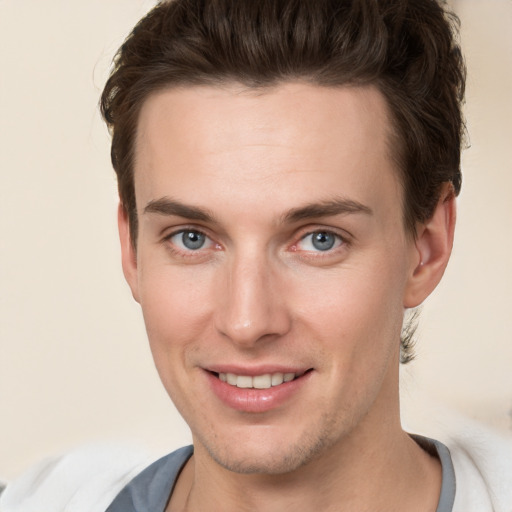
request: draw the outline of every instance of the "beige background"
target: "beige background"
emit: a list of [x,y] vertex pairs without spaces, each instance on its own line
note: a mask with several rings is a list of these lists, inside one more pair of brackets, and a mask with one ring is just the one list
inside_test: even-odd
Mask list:
[[[82,443],[96,440],[134,439],[154,450],[168,450],[189,441],[190,435],[160,385],[151,361],[140,314],[121,275],[115,220],[116,198],[115,183],[109,162],[109,139],[95,107],[113,54],[125,34],[153,2],[138,0],[0,0],[0,469],[0,478],[11,478],[44,455],[61,452]],[[423,394],[505,431],[511,430],[512,388],[512,160],[510,154],[512,142],[512,2],[508,0],[460,0],[455,3],[463,22],[463,40],[469,68],[467,115],[472,147],[464,156],[465,179],[460,201],[456,247],[445,280],[423,309],[417,361],[404,371],[404,393],[421,409]]]

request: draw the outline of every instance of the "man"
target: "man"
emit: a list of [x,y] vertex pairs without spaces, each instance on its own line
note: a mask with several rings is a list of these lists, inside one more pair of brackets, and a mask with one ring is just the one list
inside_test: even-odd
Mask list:
[[406,434],[399,423],[398,362],[410,359],[410,339],[401,337],[404,312],[421,304],[440,281],[450,256],[455,222],[455,197],[460,189],[460,151],[463,126],[460,109],[464,88],[464,65],[453,34],[453,20],[435,0],[376,2],[372,0],[176,0],[159,4],[135,28],[119,52],[101,99],[102,112],[112,132],[112,161],[118,177],[120,198],[119,221],[123,269],[134,298],[141,306],[154,359],[163,384],[190,427],[194,444],[158,461],[133,478],[117,479],[108,512],[239,510],[408,511],[429,512],[505,510],[511,505],[502,479],[492,488],[479,467],[454,458],[441,442]]

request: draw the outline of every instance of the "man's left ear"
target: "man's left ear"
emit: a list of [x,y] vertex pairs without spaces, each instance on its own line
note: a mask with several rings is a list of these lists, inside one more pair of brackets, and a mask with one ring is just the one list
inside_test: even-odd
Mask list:
[[456,215],[455,194],[451,183],[445,183],[442,188],[439,201],[431,218],[427,221],[418,225],[415,243],[415,254],[404,297],[404,308],[412,308],[418,306],[427,298],[441,280],[449,260],[453,244]]

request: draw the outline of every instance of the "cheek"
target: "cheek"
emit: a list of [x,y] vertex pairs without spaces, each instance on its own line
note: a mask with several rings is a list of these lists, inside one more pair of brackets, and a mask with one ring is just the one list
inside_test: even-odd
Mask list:
[[[356,419],[368,409],[384,387],[393,385],[391,369],[397,365],[399,354],[399,344],[403,313],[401,298],[401,287],[398,277],[391,272],[376,271],[356,272],[353,268],[351,272],[340,272],[336,277],[332,276],[327,287],[315,286],[316,293],[310,293],[307,300],[308,306],[303,309],[300,322],[309,338],[314,340],[317,347],[317,351],[321,351],[321,373],[327,379],[324,386],[326,401],[332,399]],[[342,421],[345,416],[340,415],[336,421]]]
[[293,296],[303,298],[302,304],[296,306],[302,324],[322,337],[328,350],[344,355],[337,361],[347,365],[377,363],[384,355],[398,346],[403,314],[402,302],[403,298],[404,279],[391,266],[375,265],[358,268],[341,268],[319,275],[309,283],[299,282]]
[[183,364],[183,357],[176,353],[181,352],[195,340],[201,339],[208,324],[208,320],[213,303],[209,291],[211,287],[206,276],[196,269],[188,268],[184,270],[173,266],[161,267],[152,266],[150,270],[141,273],[140,284],[140,302],[151,348],[157,367],[169,362]]
[[141,304],[150,347],[155,365],[163,385],[174,404],[184,417],[190,420],[194,418],[195,404],[201,404],[201,396],[196,396],[196,387],[191,385],[190,380],[196,377],[189,372],[194,368],[193,362],[201,340],[207,339],[208,335],[211,301],[208,297],[208,288],[205,277],[189,272],[177,271],[176,267],[158,267],[153,267],[152,272],[146,272],[141,280]]

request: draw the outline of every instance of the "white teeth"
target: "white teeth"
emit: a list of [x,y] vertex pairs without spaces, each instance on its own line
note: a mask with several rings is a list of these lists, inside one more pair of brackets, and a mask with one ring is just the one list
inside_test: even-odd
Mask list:
[[253,377],[253,387],[257,389],[266,389],[270,388],[272,383],[271,376],[270,374],[264,374],[266,375],[262,375]]
[[249,376],[237,376],[236,386],[239,388],[252,388],[253,386],[253,378]]
[[271,380],[271,384],[272,386],[276,386],[282,384],[284,379],[284,374],[282,373],[276,373],[272,375]]
[[296,377],[296,373],[287,373],[283,374],[278,372],[273,374],[265,374],[252,377],[250,376],[238,375],[230,373],[219,373],[219,378],[222,382],[226,382],[231,385],[240,388],[244,388],[267,389],[271,387],[280,385],[284,382],[290,382]]

